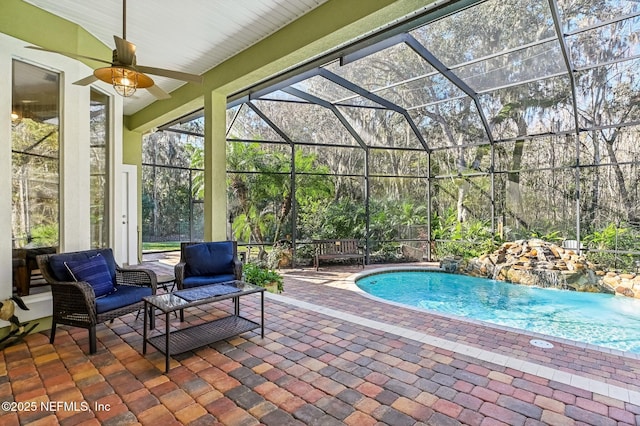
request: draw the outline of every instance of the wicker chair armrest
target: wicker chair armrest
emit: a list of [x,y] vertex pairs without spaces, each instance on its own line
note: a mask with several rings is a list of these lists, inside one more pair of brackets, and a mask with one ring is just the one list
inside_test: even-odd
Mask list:
[[152,294],[156,294],[157,286],[157,277],[155,272],[149,269],[135,268],[128,268],[116,267],[116,283],[119,285],[127,285],[145,287],[150,287],[152,290]]
[[185,271],[186,263],[184,262],[179,262],[181,263],[177,263],[174,267],[174,272],[176,283],[178,289],[182,289],[183,288],[183,284],[185,277]]
[[233,263],[235,279],[237,280],[241,280],[242,278],[242,272],[243,266],[242,262],[238,259],[234,257]]
[[89,322],[93,324],[97,324],[97,318],[94,288],[88,283],[83,281],[79,282],[71,282],[51,281],[50,283],[53,299],[53,314],[56,315],[59,311],[72,312],[79,315],[85,315],[89,318]]

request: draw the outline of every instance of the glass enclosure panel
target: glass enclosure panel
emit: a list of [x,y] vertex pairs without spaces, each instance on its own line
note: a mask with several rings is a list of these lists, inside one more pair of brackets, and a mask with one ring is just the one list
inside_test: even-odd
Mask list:
[[287,144],[264,143],[254,142],[238,142],[235,141],[227,143],[227,170],[232,172],[287,173],[291,170],[291,147]]
[[[636,272],[638,256],[640,249],[640,201],[637,184],[640,175],[637,164],[613,165],[608,166],[581,168],[581,186],[580,221],[582,240],[589,249],[587,256],[590,261],[628,272]],[[636,255],[628,254],[623,251],[633,251]]]
[[271,245],[276,241],[280,240],[291,234],[291,230],[287,225],[290,220],[292,198],[291,189],[291,179],[289,173],[241,173],[227,172],[228,193],[227,208],[234,238],[240,243],[247,243]]
[[428,178],[406,177],[393,177],[375,176],[370,179],[370,200],[372,212],[371,238],[382,241],[409,238],[407,226],[414,224],[427,224],[427,198]]
[[365,108],[360,108],[338,107],[348,121],[363,140],[366,145],[378,147],[401,148],[424,149],[420,141],[406,119],[402,114],[389,110],[385,110]]
[[454,69],[453,71],[473,89],[477,92],[490,90],[500,86],[516,84],[536,79],[548,77],[567,72],[558,41],[554,40],[548,42],[521,49]]
[[640,36],[640,17],[635,17],[631,19],[624,20],[583,32],[567,37],[567,41],[570,47],[572,64],[577,68],[588,67],[606,63],[612,61],[634,57],[640,54],[640,45],[637,41]]
[[226,110],[226,130],[227,134],[229,133],[230,129],[234,125],[234,121],[241,109],[247,108],[248,107],[244,104],[240,104],[242,105],[237,105]]
[[92,248],[104,248],[109,247],[109,199],[108,195],[109,183],[108,169],[110,128],[109,96],[91,89],[90,112],[90,177],[91,181],[90,188],[90,232]]
[[203,163],[204,143],[204,137],[188,135],[169,131],[151,133],[145,137],[143,142],[142,159],[143,164],[153,164],[187,168],[193,167],[198,168],[202,168]]
[[421,250],[402,250],[406,243],[399,241],[410,239],[423,240],[412,242],[411,247],[416,248],[426,247],[426,228],[428,227],[427,200],[428,179],[411,177],[371,177],[370,182],[370,236],[369,240],[372,263],[394,262],[408,252],[414,259],[421,259],[426,253]]
[[[338,176],[322,176],[316,177],[301,175],[296,175],[296,198],[298,205],[297,228],[297,237],[299,241],[310,241],[315,239],[364,238],[366,234],[365,195],[364,177]],[[302,257],[312,258],[314,249],[313,245],[306,245],[298,255]],[[314,187],[309,185],[308,179],[312,179],[317,184],[321,184],[320,191],[315,191]]]
[[321,76],[315,76],[313,77],[292,85],[292,87],[332,103],[345,99],[350,98],[350,104],[360,106],[379,107],[378,104],[368,99],[361,97],[356,97],[354,92],[343,87]]
[[406,109],[429,105],[440,101],[466,97],[466,94],[459,88],[452,83],[441,74],[434,74],[425,76],[402,82],[384,89],[380,90],[377,94]]
[[378,95],[380,90],[398,85],[436,73],[435,69],[425,61],[414,51],[405,44],[401,43],[367,56],[351,63],[341,66],[337,60],[325,66],[330,71]]
[[573,0],[557,0],[563,25],[567,33],[609,21],[617,17],[640,13],[640,4],[634,0],[593,0],[582,2],[577,2]]
[[297,97],[285,92],[281,90],[276,90],[260,97],[259,99],[262,100],[285,101],[297,102],[301,102],[301,99]]
[[409,110],[410,114],[420,131],[429,148],[454,147],[460,145],[483,143],[488,142],[488,138],[475,104],[469,97],[458,100],[444,102],[429,106]]
[[204,113],[203,111],[200,113],[191,115],[180,122],[174,124],[168,129],[174,129],[178,131],[188,132],[197,135],[204,136],[204,119],[203,115]]
[[204,228],[205,224],[204,203],[200,201],[193,200],[192,205],[191,230],[190,241],[204,241]]
[[[349,148],[325,146],[305,145],[300,145],[295,147],[296,153],[296,173],[306,173],[340,175],[364,175],[365,167],[365,151],[360,148]],[[303,166],[300,161],[300,156],[305,159],[311,159],[310,164]]]
[[317,105],[300,103],[264,101],[258,100],[253,103],[292,140],[298,142],[324,144],[349,145],[359,145],[354,138],[339,121],[335,114],[328,109]]
[[204,170],[200,169],[191,169],[191,186],[192,202],[195,203],[203,202],[204,198],[204,184],[205,174]]
[[511,138],[519,136],[561,132],[575,129],[570,81],[566,75],[527,83],[522,85],[505,88],[479,96],[480,103],[491,126],[491,130],[495,140]]
[[537,169],[570,167],[575,166],[577,155],[575,139],[572,135],[559,135],[557,136],[544,136],[533,138],[514,141],[503,142],[495,144],[495,171],[513,171]]
[[[142,178],[142,230],[143,250],[162,250],[179,249],[179,241],[201,240],[204,232],[201,201],[204,197],[204,137],[165,130],[147,135],[143,139],[142,155],[143,159]],[[183,123],[183,128],[197,129],[198,124]]]
[[576,73],[576,95],[582,125],[588,129],[600,126],[614,125],[637,122],[640,118],[640,110],[638,103],[634,101],[640,88],[640,81],[636,75],[640,65],[640,60],[631,60],[594,68]]
[[58,74],[14,59],[12,66],[12,127],[11,138],[12,160],[12,238],[14,248],[57,247],[59,243],[59,220],[60,186],[59,164],[60,78]]
[[640,151],[638,148],[638,141],[640,137],[640,129],[636,126],[632,127],[604,129],[581,133],[583,143],[580,149],[581,161],[581,165],[586,165],[623,164],[627,163],[640,164]]
[[547,39],[556,35],[548,3],[535,0],[528,0],[508,2],[501,0],[489,0],[414,30],[410,33],[417,39],[441,61],[451,68],[458,64],[475,60],[495,53],[504,52],[534,42]]
[[432,238],[435,242],[432,255],[436,259],[441,259],[446,256],[455,255],[474,255],[478,256],[488,248],[492,240],[491,227],[491,180],[489,176],[461,176],[459,177],[436,178],[432,181],[431,194],[432,208]]
[[580,173],[581,195],[581,226],[585,235],[592,233],[594,229],[603,229],[611,225],[624,222],[629,223],[637,227],[640,222],[640,191],[638,184],[640,177],[640,168],[638,164],[612,164],[606,166],[581,168]]
[[242,243],[272,244],[291,234],[290,220],[293,199],[291,179],[291,147],[287,145],[268,143],[259,143],[229,142],[227,146],[227,208],[233,237]]
[[432,183],[433,190],[432,195],[432,203],[434,211],[441,217],[445,217],[453,213],[460,221],[476,221],[489,222],[491,218],[491,205],[490,176],[464,176],[460,176],[434,179]]
[[431,176],[450,176],[454,175],[483,173],[488,172],[491,168],[491,146],[487,144],[483,145],[453,148],[444,149],[433,151],[431,155]]
[[510,240],[535,237],[540,238],[553,242],[559,242],[567,238],[575,238],[575,207],[576,187],[575,168],[548,170],[530,170],[517,172],[501,173],[496,175],[495,182],[496,215],[503,231],[503,238]]
[[189,170],[151,165],[143,165],[142,170],[143,175],[142,184],[142,233],[144,242],[171,242],[188,241],[190,236],[191,177]]
[[232,139],[266,141],[283,141],[283,138],[258,115],[255,111],[245,104],[243,104],[227,134],[227,138]]
[[428,163],[428,154],[423,151],[409,151],[381,149],[371,149],[369,152],[369,158],[370,170],[372,175],[401,176],[406,176],[425,177],[429,176]]

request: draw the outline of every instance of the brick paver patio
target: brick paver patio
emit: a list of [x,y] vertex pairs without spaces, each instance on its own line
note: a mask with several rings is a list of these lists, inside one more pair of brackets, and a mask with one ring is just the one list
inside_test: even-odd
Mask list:
[[[142,319],[130,314],[98,328],[98,353],[89,357],[87,330],[59,326],[55,345],[48,344],[48,332],[30,334],[24,343],[0,352],[0,425],[131,425],[258,425],[374,425],[458,425],[640,425],[639,357],[582,347],[548,338],[555,346],[551,349],[540,349],[529,345],[530,335],[385,304],[349,290],[345,278],[360,269],[346,266],[287,271],[283,296],[269,295],[265,303],[265,339],[252,332],[172,358],[172,370],[164,375],[164,356],[152,348],[145,357],[142,353]],[[232,312],[231,302],[187,310],[184,325],[173,319],[172,326],[178,327],[202,322]],[[243,315],[258,318],[259,298],[248,296],[242,300]],[[171,270],[170,264],[146,263],[158,271]],[[164,330],[163,316],[157,316],[157,329]]]

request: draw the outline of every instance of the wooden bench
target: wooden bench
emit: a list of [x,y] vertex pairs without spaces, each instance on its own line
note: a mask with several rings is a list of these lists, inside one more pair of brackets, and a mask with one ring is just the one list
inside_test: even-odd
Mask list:
[[358,259],[359,263],[361,262],[363,268],[364,268],[365,258],[363,251],[359,244],[358,240],[354,239],[340,239],[338,240],[315,240],[314,243],[316,245],[315,264],[316,271],[318,270],[320,260],[347,259]]

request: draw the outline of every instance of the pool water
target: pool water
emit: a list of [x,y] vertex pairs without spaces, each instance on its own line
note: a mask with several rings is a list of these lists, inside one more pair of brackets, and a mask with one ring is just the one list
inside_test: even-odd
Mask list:
[[619,296],[532,287],[467,276],[437,272],[417,271],[405,271],[370,275],[355,281],[358,287],[369,294],[387,300],[415,307],[479,320],[501,325],[635,353],[640,353],[640,300]]

